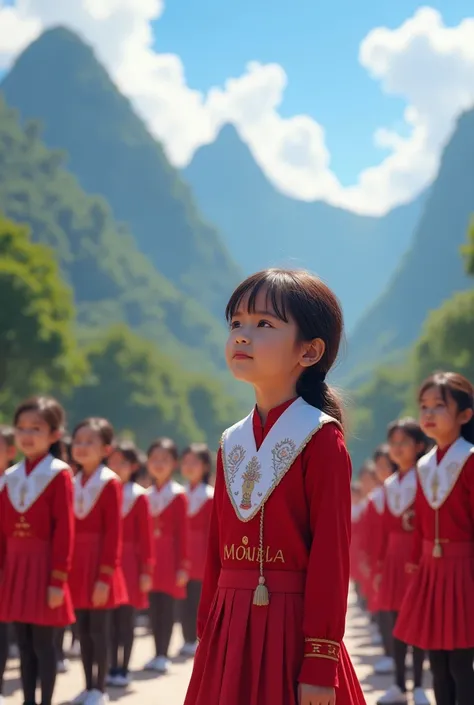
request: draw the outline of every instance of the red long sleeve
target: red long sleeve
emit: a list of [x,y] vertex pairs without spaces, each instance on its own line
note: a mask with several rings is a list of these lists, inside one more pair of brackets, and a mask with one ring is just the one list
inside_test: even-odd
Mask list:
[[422,529],[420,519],[420,514],[423,501],[422,494],[422,490],[419,482],[417,479],[417,489],[414,506],[413,533],[413,545],[411,561],[412,565],[418,565],[421,557],[423,541]]
[[189,570],[188,539],[188,517],[187,515],[188,503],[186,495],[184,494],[177,495],[174,501],[176,505],[175,511],[176,515],[176,539],[175,543],[176,553],[176,565],[178,565],[180,570]]
[[122,487],[118,480],[113,479],[108,482],[103,489],[101,498],[104,507],[103,518],[103,528],[101,534],[103,538],[100,557],[99,572],[97,579],[110,585],[115,571],[120,564],[122,549],[122,519],[121,515],[122,503]]
[[63,588],[68,581],[71,568],[74,543],[74,522],[73,499],[73,488],[70,470],[62,470],[54,480],[54,494],[52,504],[53,533],[52,538],[52,564],[50,585]]
[[139,553],[140,557],[141,573],[152,575],[154,566],[153,543],[153,537],[152,522],[149,507],[147,495],[142,495],[137,500],[139,544]]
[[221,449],[219,449],[217,459],[216,481],[213,501],[212,506],[205,567],[201,598],[199,606],[197,622],[197,635],[199,640],[201,638],[218,584],[221,567],[220,526],[220,519],[222,508],[223,493],[225,489],[223,474],[222,458]]
[[337,669],[341,642],[344,634],[349,578],[349,556],[351,521],[351,464],[342,433],[334,424],[328,424],[314,436],[306,460],[306,493],[310,510],[310,524],[312,532],[312,540],[306,582],[303,625],[305,640],[305,654],[299,676],[299,682],[323,687],[337,686]]
[[4,567],[6,552],[6,535],[4,522],[5,516],[5,512],[4,501],[5,489],[0,492],[0,580]]

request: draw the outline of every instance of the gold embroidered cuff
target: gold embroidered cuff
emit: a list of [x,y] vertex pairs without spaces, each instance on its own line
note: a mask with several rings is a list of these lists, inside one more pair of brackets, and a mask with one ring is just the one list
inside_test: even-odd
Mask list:
[[68,578],[68,573],[57,570],[53,570],[51,573],[51,579],[63,582],[67,582]]
[[322,658],[337,662],[339,661],[340,651],[340,644],[334,641],[323,639],[309,638],[305,638],[305,642],[304,657],[313,658]]
[[99,572],[109,576],[111,576],[113,575],[115,570],[114,568],[109,566],[101,565],[99,569]]

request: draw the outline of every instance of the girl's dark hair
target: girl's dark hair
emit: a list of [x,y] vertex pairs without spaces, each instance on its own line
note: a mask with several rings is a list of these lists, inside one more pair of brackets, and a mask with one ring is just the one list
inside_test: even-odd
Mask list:
[[427,452],[430,442],[422,430],[418,422],[414,418],[406,417],[394,421],[390,423],[387,429],[387,438],[390,442],[391,438],[396,431],[400,431],[413,440],[415,444],[421,444],[422,448],[417,454],[417,461]]
[[170,438],[163,437],[159,438],[152,442],[147,451],[147,456],[149,457],[155,449],[160,448],[168,452],[176,462],[179,457],[178,449],[176,443]]
[[4,425],[0,425],[0,436],[4,441],[7,447],[11,448],[15,445],[15,441],[14,428],[10,426]]
[[[64,409],[55,398],[44,396],[36,396],[28,399],[20,404],[15,410],[13,422],[16,427],[20,418],[23,413],[32,412],[38,413],[41,417],[48,425],[51,432],[64,431],[66,417]],[[58,459],[62,457],[61,441],[56,441],[50,446],[49,453]]]
[[[446,403],[449,397],[456,403],[459,412],[467,410],[474,410],[474,388],[470,381],[459,373],[449,372],[437,372],[425,380],[420,387],[418,394],[418,402],[421,402],[421,398],[428,389],[437,388]],[[470,443],[474,443],[474,414],[469,421],[461,426],[461,436]]]
[[343,423],[342,405],[338,396],[326,382],[326,378],[337,357],[343,332],[343,316],[340,304],[334,293],[317,277],[304,270],[268,269],[249,276],[235,289],[226,307],[225,315],[229,324],[238,311],[245,298],[248,313],[255,313],[256,300],[260,291],[265,291],[266,304],[270,306],[276,317],[285,322],[289,321],[290,317],[296,322],[300,341],[310,341],[316,338],[322,339],[325,344],[325,350],[322,358],[318,363],[304,369],[297,381],[296,392],[309,404],[317,408]]
[[373,454],[372,458],[374,463],[382,457],[386,459],[390,463],[392,470],[392,472],[396,472],[397,466],[392,460],[390,456],[389,447],[387,444],[380,444],[376,449]]
[[114,446],[113,452],[119,452],[125,459],[129,463],[136,467],[130,478],[130,481],[135,482],[139,476],[140,464],[140,455],[138,450],[133,441],[127,440],[123,440]]
[[209,484],[211,475],[212,463],[212,455],[210,450],[205,443],[192,443],[184,449],[181,455],[182,459],[187,453],[192,453],[197,456],[204,466],[204,471],[202,479],[202,483]]
[[98,417],[89,417],[77,424],[72,434],[72,440],[81,428],[87,428],[96,433],[99,437],[104,445],[111,445],[114,438],[114,430],[112,425],[107,419]]

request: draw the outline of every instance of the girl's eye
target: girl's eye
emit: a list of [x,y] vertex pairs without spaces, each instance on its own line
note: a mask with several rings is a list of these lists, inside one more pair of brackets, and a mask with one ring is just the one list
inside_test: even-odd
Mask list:
[[262,320],[258,322],[258,327],[272,327],[270,323],[271,322],[269,322],[265,320]]
[[232,330],[239,327],[240,324],[239,321],[232,321],[230,325],[230,329]]

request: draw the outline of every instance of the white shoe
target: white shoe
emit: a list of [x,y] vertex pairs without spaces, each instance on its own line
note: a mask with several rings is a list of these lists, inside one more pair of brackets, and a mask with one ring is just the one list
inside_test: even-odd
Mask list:
[[109,701],[109,697],[107,693],[103,693],[96,689],[90,691],[84,705],[106,705]]
[[408,703],[408,699],[407,694],[402,692],[398,686],[394,684],[390,687],[386,693],[377,700],[377,705],[405,705]]
[[0,705],[4,705],[5,704],[5,700],[3,696],[4,695],[0,695]]
[[371,645],[374,646],[381,646],[383,642],[381,635],[377,632],[374,631],[371,636]]
[[374,668],[374,673],[378,675],[386,675],[391,674],[395,671],[395,666],[393,658],[385,656],[375,663]]
[[158,658],[156,657],[155,657],[145,664],[144,669],[146,671],[156,671],[157,669],[157,662]]
[[72,700],[70,702],[71,705],[83,705],[85,704],[87,699],[92,691],[85,690],[80,693]]
[[156,658],[156,666],[155,670],[160,673],[164,674],[168,673],[170,665],[170,661],[165,657],[161,656]]
[[64,659],[57,662],[57,673],[65,673],[69,671],[69,667],[70,665],[68,659]]
[[195,643],[185,643],[179,652],[180,656],[187,657],[194,657],[197,647],[197,642],[193,642]]
[[413,699],[414,705],[431,705],[430,701],[425,692],[423,688],[415,688],[413,692]]
[[121,687],[125,688],[130,684],[130,680],[129,676],[122,673],[123,674],[117,674],[114,678],[114,685],[117,687]]
[[111,686],[113,687],[117,685],[116,679],[117,681],[117,675],[115,674],[108,674],[106,678],[106,685]]
[[80,643],[77,639],[71,645],[68,651],[69,656],[76,657],[80,657],[81,654]]

